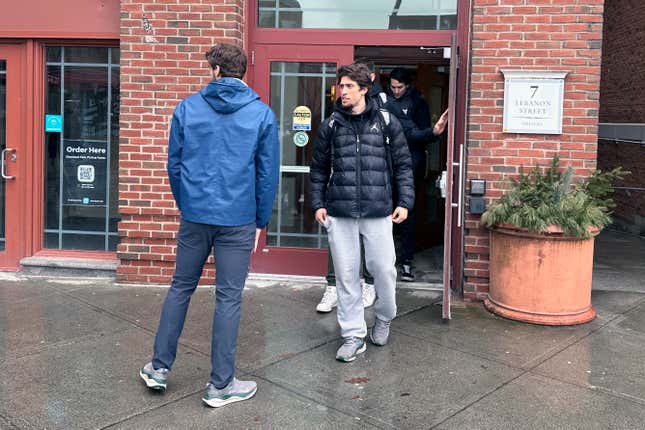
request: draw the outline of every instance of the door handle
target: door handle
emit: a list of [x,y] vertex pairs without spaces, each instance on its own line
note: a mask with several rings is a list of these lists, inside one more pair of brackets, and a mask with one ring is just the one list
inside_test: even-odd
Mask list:
[[2,177],[3,178],[8,180],[11,179],[15,179],[15,176],[10,176],[6,174],[6,158],[5,156],[7,152],[12,152],[14,153],[11,158],[11,159],[14,163],[16,160],[15,149],[11,148],[6,148],[4,149],[3,149],[0,155],[0,173]]
[[441,176],[437,178],[435,183],[436,187],[440,190],[440,194],[442,198],[446,198],[447,192],[447,171],[441,171]]

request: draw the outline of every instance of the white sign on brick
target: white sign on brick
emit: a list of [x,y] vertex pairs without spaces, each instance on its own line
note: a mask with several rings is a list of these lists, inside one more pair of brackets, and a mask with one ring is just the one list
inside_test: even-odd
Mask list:
[[524,70],[502,70],[505,79],[504,94],[503,133],[512,133],[557,134],[562,134],[563,97],[564,89],[564,82],[567,72],[559,72]]

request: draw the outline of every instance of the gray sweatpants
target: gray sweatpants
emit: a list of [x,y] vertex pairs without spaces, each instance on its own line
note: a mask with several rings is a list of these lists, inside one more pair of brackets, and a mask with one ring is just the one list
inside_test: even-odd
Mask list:
[[396,316],[396,308],[395,289],[396,285],[395,250],[392,232],[392,222],[390,216],[382,218],[344,218],[327,216],[326,227],[335,270],[338,299],[337,317],[343,337],[357,337],[364,338],[367,334],[360,281],[360,235],[363,239],[366,267],[373,277],[377,298],[374,307],[377,318],[388,322]]

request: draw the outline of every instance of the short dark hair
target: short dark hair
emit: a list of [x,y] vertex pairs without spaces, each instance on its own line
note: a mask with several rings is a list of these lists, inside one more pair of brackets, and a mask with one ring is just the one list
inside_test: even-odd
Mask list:
[[390,73],[390,79],[394,79],[398,81],[407,85],[411,85],[411,78],[409,73],[405,69],[398,67],[393,69]]
[[363,64],[369,69],[370,73],[375,73],[376,71],[375,63],[369,59],[364,57],[358,59],[354,62],[358,63]]
[[242,78],[246,72],[247,62],[247,57],[243,50],[237,46],[226,43],[217,43],[206,52],[205,56],[211,68],[214,69],[218,66],[220,67],[220,75],[223,77],[227,77]]
[[341,80],[345,76],[354,81],[358,84],[360,88],[365,88],[370,89],[372,86],[372,82],[370,78],[370,73],[371,73],[366,65],[361,63],[355,63],[348,65],[343,65],[339,68],[338,73],[338,84]]

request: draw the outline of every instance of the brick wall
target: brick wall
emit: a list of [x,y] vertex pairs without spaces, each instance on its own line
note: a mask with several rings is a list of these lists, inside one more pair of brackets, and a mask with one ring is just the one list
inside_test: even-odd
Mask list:
[[[596,167],[597,132],[603,11],[603,0],[473,0],[471,71],[467,125],[467,178],[487,179],[487,204],[499,197],[508,185],[508,178],[517,175],[521,165],[531,166],[538,162],[547,164],[555,153],[559,153],[563,165],[571,165],[579,176],[587,174]],[[565,80],[563,123],[563,135],[502,134],[503,98],[503,76],[499,69],[549,70],[570,72]],[[479,226],[479,217],[466,213],[464,295],[466,299],[483,299],[488,291],[488,260],[489,232]]]
[[[627,123],[642,124],[645,128],[645,3],[641,0],[615,0],[607,3],[605,10],[605,23],[603,31],[603,45],[600,108],[600,123]],[[603,170],[609,170],[617,166],[622,166],[633,173],[619,185],[632,188],[628,190],[619,189],[615,194],[616,206],[614,214],[617,226],[637,234],[645,235],[645,171],[645,146],[635,143],[600,140],[598,151],[598,167]]]
[[645,3],[641,0],[614,0],[607,2],[605,9],[605,23],[603,33],[602,75],[601,84],[600,123],[645,123]]
[[[167,139],[170,118],[178,101],[209,83],[210,75],[203,53],[217,41],[242,45],[244,0],[121,0],[121,81],[119,187],[119,205],[122,220],[119,224],[120,243],[116,252],[121,263],[117,270],[117,280],[121,282],[169,283],[174,269],[175,237],[178,226],[178,213],[175,208],[166,173]],[[212,268],[205,271],[204,282],[214,276]]]

